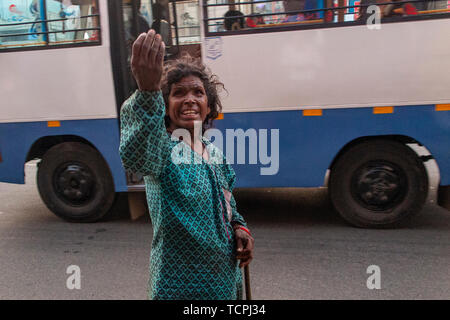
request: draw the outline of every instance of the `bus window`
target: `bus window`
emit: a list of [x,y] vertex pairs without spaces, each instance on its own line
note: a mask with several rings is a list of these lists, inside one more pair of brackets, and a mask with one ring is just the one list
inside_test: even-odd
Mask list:
[[172,28],[172,38],[177,38],[176,29],[178,33],[178,43],[181,45],[187,44],[200,43],[200,35],[199,12],[198,0],[189,0],[187,1],[178,1],[170,3],[170,20],[176,23],[177,29]]
[[36,46],[43,46],[89,42],[99,42],[99,35],[98,0],[2,0],[0,3],[0,49]]
[[14,47],[21,47],[45,45],[43,34],[36,34],[39,25],[35,23],[41,15],[41,9],[38,3],[32,3],[35,1],[29,0],[2,0],[0,3],[0,49]]
[[[442,16],[450,14],[450,0],[411,0],[407,2],[400,0],[283,0],[279,1],[261,0],[206,0],[207,12],[205,30],[208,36],[217,33],[225,33],[238,31],[245,33],[259,28],[276,31],[281,27],[297,28],[315,28],[324,24],[345,25],[366,23],[367,18],[372,14],[367,14],[367,8],[372,5],[377,5],[380,9],[382,22],[389,22],[407,17],[421,20],[424,15]],[[229,12],[236,12],[235,16],[230,16]],[[245,24],[240,22],[245,18]],[[228,23],[234,19],[233,23]]]
[[98,41],[99,39],[99,20],[97,15],[98,13],[98,5],[97,0],[46,0],[47,27],[49,32],[48,37],[49,44],[57,44]]
[[[209,0],[206,4],[210,5],[207,9],[208,16],[209,18],[213,18],[224,17],[225,13],[229,10],[229,6],[216,6],[218,5],[227,3],[227,0]],[[208,22],[208,30],[211,32],[220,32],[225,30],[225,27],[224,20],[212,20]]]

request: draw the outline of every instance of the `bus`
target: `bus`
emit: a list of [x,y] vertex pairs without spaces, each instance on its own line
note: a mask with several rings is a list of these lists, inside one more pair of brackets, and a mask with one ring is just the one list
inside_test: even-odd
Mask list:
[[[0,110],[0,182],[24,183],[24,163],[38,158],[37,184],[40,195],[49,209],[68,221],[93,222],[107,216],[118,192],[144,191],[140,177],[124,171],[118,153],[120,130],[119,116],[121,103],[137,88],[130,74],[129,61],[131,42],[148,27],[158,30],[168,47],[166,59],[173,59],[185,51],[200,58],[225,85],[223,112],[215,121],[215,127],[228,138],[223,148],[237,175],[237,187],[327,187],[332,204],[345,220],[358,227],[393,227],[420,212],[426,201],[429,185],[425,163],[434,160],[439,169],[439,188],[444,189],[450,185],[449,143],[450,131],[450,43],[450,14],[448,1],[387,1],[374,5],[375,1],[331,0],[240,1],[234,0],[171,1],[35,0],[3,0],[0,9],[0,57],[2,106]],[[243,133],[244,139],[236,145],[236,132]],[[238,153],[241,146],[245,145],[243,158]],[[265,146],[260,143],[264,139],[272,142]]]

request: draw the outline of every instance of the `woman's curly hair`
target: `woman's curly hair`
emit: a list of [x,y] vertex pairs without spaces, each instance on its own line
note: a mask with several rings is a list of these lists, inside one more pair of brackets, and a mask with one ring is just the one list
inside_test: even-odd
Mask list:
[[[183,53],[181,57],[177,59],[167,61],[164,65],[163,73],[162,77],[161,88],[165,104],[168,108],[169,104],[169,97],[172,85],[177,83],[187,76],[196,76],[202,81],[208,100],[208,106],[211,111],[207,116],[203,123],[203,131],[212,127],[213,120],[217,118],[222,110],[222,104],[220,100],[219,93],[221,89],[225,89],[224,85],[218,79],[199,59],[195,59],[187,53]],[[169,127],[170,119],[166,114],[165,121],[166,127]]]

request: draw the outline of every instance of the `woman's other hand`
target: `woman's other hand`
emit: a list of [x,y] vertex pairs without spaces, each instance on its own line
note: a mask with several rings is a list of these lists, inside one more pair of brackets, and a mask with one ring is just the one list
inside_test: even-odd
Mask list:
[[161,89],[160,85],[163,67],[163,62],[165,49],[165,45],[160,35],[156,33],[152,28],[148,33],[142,33],[133,44],[131,62],[131,69],[134,77],[135,77],[139,90],[144,91],[157,91]]
[[236,250],[236,258],[240,260],[239,268],[247,266],[252,261],[253,257],[254,242],[254,238],[250,234],[243,230],[235,227]]

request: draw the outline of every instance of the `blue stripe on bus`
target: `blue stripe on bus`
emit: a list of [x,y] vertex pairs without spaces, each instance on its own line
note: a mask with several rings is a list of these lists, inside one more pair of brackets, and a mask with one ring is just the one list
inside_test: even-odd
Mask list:
[[41,138],[46,136],[73,135],[81,137],[87,140],[97,148],[107,162],[114,178],[115,188],[116,192],[123,192],[127,191],[127,186],[124,168],[123,168],[118,151],[119,147],[119,128],[118,119],[97,119],[93,120],[79,120],[61,121],[60,127],[48,127],[46,121],[40,122],[0,123],[0,150],[3,160],[0,164],[0,182],[17,183],[24,184],[24,164],[28,153],[34,142]]
[[[323,186],[326,172],[334,158],[345,145],[358,138],[368,136],[401,135],[411,137],[425,146],[435,158],[440,169],[441,185],[450,185],[450,150],[449,146],[450,128],[450,112],[437,112],[434,105],[394,107],[394,113],[380,114],[374,114],[372,108],[323,109],[322,116],[303,116],[301,111],[288,111],[241,113],[224,113],[224,120],[216,120],[214,125],[226,135],[224,130],[228,128],[257,129],[279,129],[280,148],[279,153],[279,170],[277,175],[260,175],[260,169],[263,165],[247,165],[233,164],[237,176],[236,187],[312,187]],[[235,163],[237,159],[229,160]],[[246,157],[248,163],[248,151]]]
[[[222,131],[226,137],[225,129],[268,129],[270,142],[270,129],[279,129],[279,172],[275,175],[260,175],[260,169],[269,165],[264,165],[234,164],[237,176],[236,187],[315,187],[323,185],[325,174],[334,158],[345,145],[355,139],[368,136],[403,135],[417,140],[429,150],[436,160],[440,170],[441,185],[450,185],[450,150],[449,146],[450,128],[450,115],[448,111],[435,111],[435,105],[394,107],[394,113],[380,114],[373,114],[373,108],[331,109],[323,109],[322,116],[303,116],[301,111],[248,112],[242,113],[226,113],[223,120],[214,121],[215,126]],[[101,153],[108,163],[114,178],[116,192],[127,192],[125,173],[118,154],[119,142],[119,128],[117,119],[61,121],[61,126],[49,128],[46,122],[0,123],[0,150],[2,157],[0,164],[0,182],[24,183],[24,163],[28,152],[35,141],[44,136],[61,135],[76,135],[90,141]],[[246,146],[246,158],[248,163],[248,146]]]

